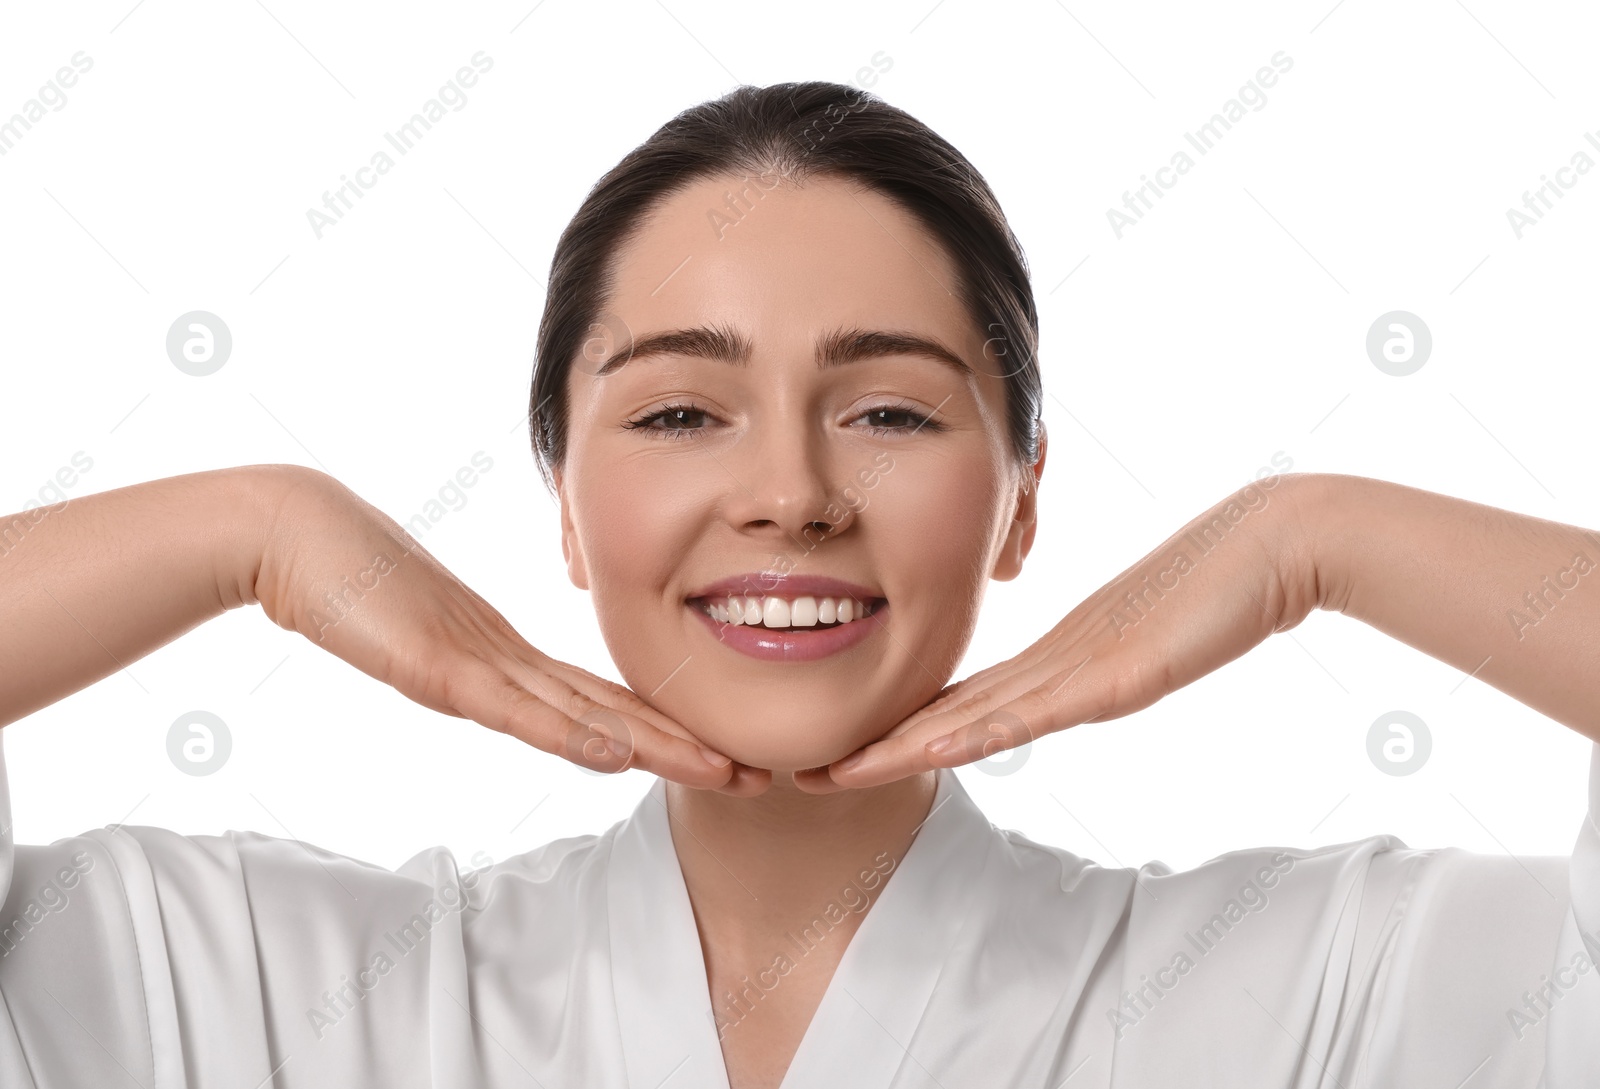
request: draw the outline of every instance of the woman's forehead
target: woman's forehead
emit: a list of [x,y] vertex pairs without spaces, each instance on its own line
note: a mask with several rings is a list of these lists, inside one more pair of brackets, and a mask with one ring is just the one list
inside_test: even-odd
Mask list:
[[716,322],[742,326],[756,340],[838,325],[921,327],[963,340],[961,350],[970,351],[976,334],[960,303],[954,268],[937,240],[889,197],[845,179],[818,176],[798,184],[788,179],[722,176],[698,180],[663,201],[619,250],[612,268],[612,291],[607,304],[635,330]]

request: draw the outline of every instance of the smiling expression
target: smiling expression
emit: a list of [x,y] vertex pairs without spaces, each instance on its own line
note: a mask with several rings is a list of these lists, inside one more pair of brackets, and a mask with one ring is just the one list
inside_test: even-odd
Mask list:
[[[881,736],[945,686],[968,646],[988,579],[1015,578],[1033,538],[1034,467],[1019,464],[1008,443],[1002,366],[986,353],[983,327],[960,303],[952,260],[892,198],[847,179],[821,175],[798,185],[787,179],[702,178],[660,203],[617,254],[597,348],[574,363],[566,385],[569,444],[556,478],[570,578],[591,595],[608,649],[629,687],[711,747],[742,763],[779,772],[824,765]],[[743,189],[751,203],[732,226],[710,214],[730,215],[726,193]]]

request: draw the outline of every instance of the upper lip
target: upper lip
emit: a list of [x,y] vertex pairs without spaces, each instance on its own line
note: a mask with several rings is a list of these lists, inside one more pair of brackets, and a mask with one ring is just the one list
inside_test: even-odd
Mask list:
[[734,595],[793,597],[807,595],[834,597],[845,597],[864,602],[884,599],[882,595],[871,589],[849,581],[825,576],[792,574],[780,577],[770,573],[753,572],[726,577],[704,585],[689,596],[688,600]]

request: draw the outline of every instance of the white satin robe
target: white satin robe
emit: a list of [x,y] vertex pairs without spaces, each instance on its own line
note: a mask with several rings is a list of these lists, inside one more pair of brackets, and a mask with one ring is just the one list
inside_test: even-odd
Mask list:
[[[1600,955],[1600,747],[1591,762],[1590,809],[1570,860],[1412,849],[1386,835],[1323,848],[1234,851],[1188,871],[1111,869],[990,825],[951,772],[941,772],[933,812],[861,921],[787,1074],[785,1089],[1020,1087],[1326,1086],[1467,1089],[1600,1086],[1600,975],[1585,952],[1583,934]],[[599,835],[565,839],[466,875],[443,846],[422,851],[395,872],[292,841],[249,832],[186,837],[152,826],[97,829],[45,846],[13,846],[2,749],[0,756],[0,1086],[177,1089],[480,1087],[724,1089],[727,1084],[694,920],[671,841],[659,779],[628,818]]]

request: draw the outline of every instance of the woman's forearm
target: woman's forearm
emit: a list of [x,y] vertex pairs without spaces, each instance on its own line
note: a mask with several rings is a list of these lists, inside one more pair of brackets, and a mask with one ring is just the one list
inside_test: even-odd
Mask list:
[[1590,738],[1600,741],[1600,533],[1377,479],[1320,473],[1304,475],[1298,507],[1319,606],[1356,618],[1483,681]]
[[0,726],[17,720],[125,666],[212,617],[254,600],[255,576],[276,502],[294,480],[295,467],[264,465],[224,469],[155,480],[0,517]]

